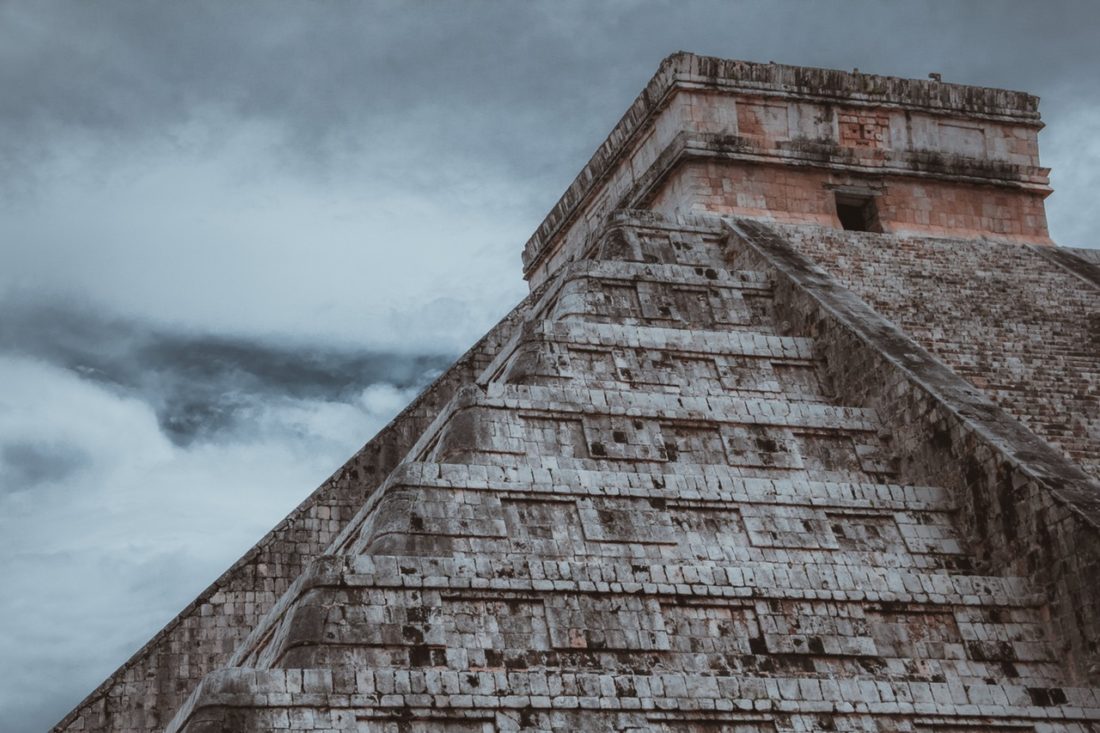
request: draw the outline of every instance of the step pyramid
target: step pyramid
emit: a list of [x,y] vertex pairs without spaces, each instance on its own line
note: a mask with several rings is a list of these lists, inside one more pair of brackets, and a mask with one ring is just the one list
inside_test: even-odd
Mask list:
[[1042,202],[1052,189],[1038,155],[1039,99],[1021,92],[677,53],[669,56],[523,248],[530,295],[302,504],[56,726],[57,733],[310,731],[600,731],[1032,733],[1100,733],[1100,412],[1096,400],[1100,275],[1095,259],[1052,245]]
[[431,731],[635,730],[640,731],[1096,731],[1100,708],[1093,690],[1071,686],[1043,630],[1043,598],[1026,578],[980,572],[954,519],[956,499],[948,489],[899,481],[890,424],[868,407],[841,403],[834,395],[813,338],[787,336],[773,309],[774,282],[766,273],[736,268],[738,243],[716,224],[647,226],[642,218],[610,228],[547,284],[510,341],[474,381],[461,389],[320,558],[309,566],[222,669],[207,676],[167,728],[190,733],[236,730]]

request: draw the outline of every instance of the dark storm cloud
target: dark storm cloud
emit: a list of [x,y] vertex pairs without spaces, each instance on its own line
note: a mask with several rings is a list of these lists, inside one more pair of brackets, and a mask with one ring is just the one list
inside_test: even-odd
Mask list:
[[15,441],[0,445],[0,492],[32,489],[40,483],[62,480],[90,462],[89,456],[78,448],[61,443],[33,441]]
[[915,76],[938,70],[949,80],[1039,91],[1058,103],[1097,65],[1096,4],[1087,2],[733,3],[695,2],[657,3],[294,3],[288,2],[84,3],[52,2],[10,3],[0,8],[0,114],[6,158],[28,165],[48,151],[59,129],[90,130],[100,139],[139,149],[142,137],[178,134],[177,127],[197,115],[218,111],[228,126],[236,119],[267,119],[283,127],[285,151],[300,163],[332,164],[350,148],[370,147],[379,138],[400,138],[413,154],[428,149],[485,157],[531,176],[551,169],[556,177],[579,167],[575,156],[592,149],[664,55],[679,48],[730,57],[843,67]]
[[182,338],[154,338],[136,354],[137,363],[144,365],[143,376],[155,375],[157,383],[153,393],[158,399],[157,412],[162,426],[174,441],[181,442],[236,428],[249,417],[262,400],[276,398],[347,402],[369,385],[381,382],[402,389],[422,386],[452,360],[446,356],[381,353],[351,353],[326,349],[297,349],[224,338],[202,337]]
[[[272,399],[351,403],[368,386],[382,382],[399,390],[422,387],[453,360],[453,354],[412,354],[366,350],[354,351],[313,344],[269,343],[254,339],[170,331],[137,321],[105,318],[90,310],[56,303],[40,305],[0,301],[0,353],[37,358],[150,404],[162,429],[177,445],[237,433],[236,439],[247,437],[249,420]],[[4,465],[26,474],[28,481],[44,471],[51,455],[57,459],[57,471],[74,464],[69,457],[43,446],[3,446]]]

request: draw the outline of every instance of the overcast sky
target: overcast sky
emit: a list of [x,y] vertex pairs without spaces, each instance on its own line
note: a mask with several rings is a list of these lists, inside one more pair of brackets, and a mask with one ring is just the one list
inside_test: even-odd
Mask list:
[[524,295],[519,256],[523,243],[667,54],[680,49],[733,58],[842,68],[923,78],[935,70],[947,81],[1022,89],[1042,96],[1041,151],[1057,192],[1047,201],[1051,231],[1063,245],[1098,247],[1096,193],[1100,188],[1100,36],[1094,3],[1024,2],[571,3],[137,2],[0,2],[0,583],[0,731],[40,731],[55,722],[359,447],[441,369]]

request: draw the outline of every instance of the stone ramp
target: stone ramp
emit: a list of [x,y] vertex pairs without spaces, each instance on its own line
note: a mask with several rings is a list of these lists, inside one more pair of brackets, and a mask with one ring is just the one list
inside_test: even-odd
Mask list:
[[1079,278],[1086,265],[1062,264],[1075,258],[1064,248],[1022,246],[991,241],[888,235],[776,226],[784,240],[829,273],[1006,410],[1096,478],[1100,476],[1100,279]]

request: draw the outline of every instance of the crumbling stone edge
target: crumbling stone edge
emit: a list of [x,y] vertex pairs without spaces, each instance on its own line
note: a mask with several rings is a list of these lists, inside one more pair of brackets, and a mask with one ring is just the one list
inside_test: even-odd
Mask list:
[[1039,255],[1087,283],[1095,288],[1100,288],[1100,265],[1086,259],[1071,248],[1063,247],[1047,247],[1030,245],[1030,248]]
[[981,566],[996,574],[1025,576],[1045,595],[1048,632],[1073,678],[1095,684],[1100,675],[1100,484],[962,378],[785,241],[774,229],[758,221],[724,218],[729,237],[741,246],[728,249],[737,267],[761,270],[775,277],[776,316],[787,334],[814,337],[821,350],[826,372],[843,403],[873,407],[892,432],[901,475],[909,482],[937,484],[954,491],[959,522]]

